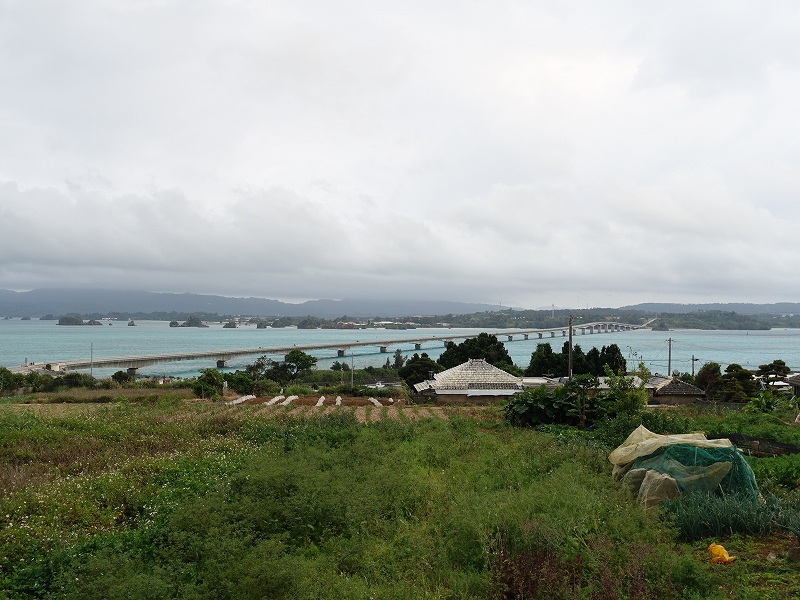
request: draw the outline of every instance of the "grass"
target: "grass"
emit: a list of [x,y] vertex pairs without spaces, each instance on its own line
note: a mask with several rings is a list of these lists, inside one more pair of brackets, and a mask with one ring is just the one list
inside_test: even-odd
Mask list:
[[47,393],[42,392],[29,394],[22,396],[0,397],[0,404],[51,404],[74,403],[99,403],[132,401],[139,402],[151,402],[160,401],[165,398],[178,399],[189,399],[194,398],[194,394],[188,389],[175,389],[165,393],[156,389],[141,387],[120,387],[112,389],[89,389],[81,388],[65,389],[64,391]]
[[[447,419],[407,418],[359,424],[350,410],[337,409],[323,417],[258,412],[258,407],[225,407],[167,396],[140,401],[113,401],[80,413],[49,407],[0,407],[0,473],[14,473],[0,480],[0,598],[568,598],[721,598],[734,589],[738,597],[753,597],[767,580],[774,594],[793,591],[800,581],[788,548],[771,561],[756,560],[756,551],[741,551],[757,537],[733,536],[734,550],[746,559],[725,570],[709,564],[704,552],[708,540],[678,541],[676,524],[640,507],[612,481],[604,439],[559,429],[548,432],[506,428],[491,407],[447,409]],[[791,505],[791,491],[785,491],[785,506]],[[779,540],[793,539],[786,529]]]

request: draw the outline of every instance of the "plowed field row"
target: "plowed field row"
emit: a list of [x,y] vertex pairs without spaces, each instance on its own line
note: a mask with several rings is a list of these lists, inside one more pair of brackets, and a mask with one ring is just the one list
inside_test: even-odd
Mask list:
[[[422,418],[428,418],[449,419],[449,409],[444,407],[438,407],[399,405],[378,407],[371,404],[353,403],[346,403],[343,397],[340,407],[333,404],[318,406],[309,403],[301,404],[292,404],[288,406],[260,404],[253,412],[247,411],[252,414],[262,417],[277,416],[281,415],[311,417],[325,415],[335,411],[351,413],[359,422],[366,423],[378,422],[384,419],[415,421]],[[239,407],[233,406],[230,410],[235,410]]]

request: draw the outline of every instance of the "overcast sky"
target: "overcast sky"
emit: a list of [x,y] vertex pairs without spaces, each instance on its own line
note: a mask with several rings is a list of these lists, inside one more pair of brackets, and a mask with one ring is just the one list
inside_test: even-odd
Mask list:
[[282,299],[415,297],[533,307],[617,306],[639,302],[800,301],[800,279],[796,275],[800,241],[800,6],[797,2],[408,1],[401,2],[289,1],[0,0],[0,288],[19,290],[58,286],[117,287]]

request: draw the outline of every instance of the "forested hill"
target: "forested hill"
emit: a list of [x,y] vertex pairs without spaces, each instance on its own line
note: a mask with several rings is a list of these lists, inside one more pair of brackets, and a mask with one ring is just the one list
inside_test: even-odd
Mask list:
[[727,313],[735,313],[741,315],[793,315],[800,314],[800,303],[781,302],[770,304],[738,303],[715,303],[693,304],[659,303],[644,303],[621,307],[620,310],[627,310],[640,311],[651,314],[676,313],[685,314],[712,311]]
[[158,313],[167,314],[180,314],[201,313],[205,314],[292,317],[312,315],[317,317],[330,318],[345,314],[377,317],[402,315],[461,314],[497,309],[496,305],[430,300],[365,300],[354,299],[332,300],[323,299],[297,303],[287,303],[276,300],[250,297],[242,298],[185,293],[156,293],[138,290],[83,289],[37,289],[25,292],[0,290],[0,317],[37,317],[49,314],[55,315],[76,314],[84,315],[95,314],[106,315],[123,313],[141,315]]
[[730,311],[709,310],[703,311],[679,313],[648,311],[636,309],[595,308],[586,310],[540,310],[530,311],[508,310],[460,315],[442,315],[428,318],[429,322],[445,322],[456,327],[501,328],[547,328],[564,327],[572,315],[574,325],[602,321],[617,322],[639,325],[649,323],[651,327],[663,330],[676,329],[731,330],[765,330],[773,328],[800,328],[800,313],[794,315],[772,314],[741,314]]

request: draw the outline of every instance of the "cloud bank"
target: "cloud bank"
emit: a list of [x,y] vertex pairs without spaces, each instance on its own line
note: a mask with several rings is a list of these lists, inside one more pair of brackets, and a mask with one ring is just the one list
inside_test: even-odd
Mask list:
[[664,6],[612,3],[467,2],[438,6],[413,1],[392,8],[356,2],[3,2],[0,16],[0,229],[0,287],[20,290],[54,285],[120,287],[299,300],[326,297],[421,297],[522,306],[609,306],[645,301],[706,302],[796,300],[800,287],[790,276],[800,218],[796,100],[800,90],[799,9],[794,3],[746,4],[677,2]]

